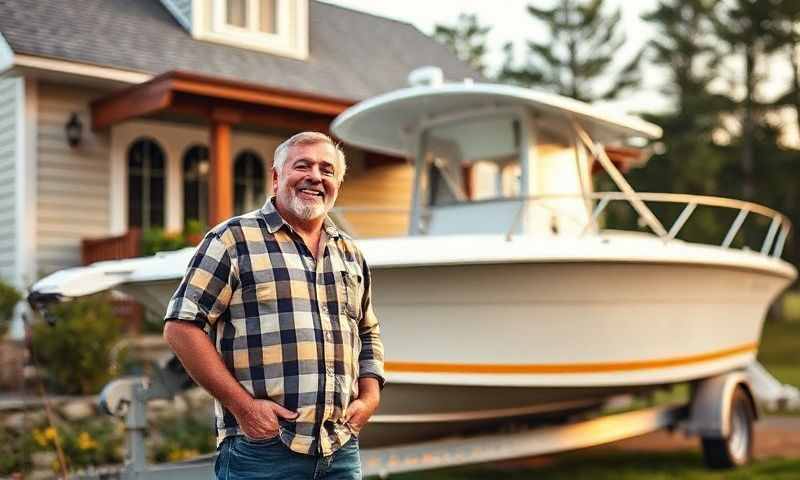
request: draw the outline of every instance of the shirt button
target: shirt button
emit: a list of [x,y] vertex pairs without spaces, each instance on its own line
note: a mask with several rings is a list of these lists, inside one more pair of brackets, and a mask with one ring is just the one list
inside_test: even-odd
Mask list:
[[321,308],[322,312],[327,314],[328,312],[328,308],[326,304],[323,304]]
[[326,332],[326,339],[329,341],[333,341],[333,337],[332,332]]

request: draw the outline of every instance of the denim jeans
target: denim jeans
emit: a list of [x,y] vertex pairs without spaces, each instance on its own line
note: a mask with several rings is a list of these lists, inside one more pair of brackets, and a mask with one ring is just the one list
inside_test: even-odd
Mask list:
[[219,452],[215,464],[215,473],[218,480],[226,480],[358,480],[362,479],[359,450],[357,438],[354,437],[332,455],[327,457],[301,454],[292,451],[277,438],[260,441],[254,441],[242,436],[233,436],[225,439],[219,448]]

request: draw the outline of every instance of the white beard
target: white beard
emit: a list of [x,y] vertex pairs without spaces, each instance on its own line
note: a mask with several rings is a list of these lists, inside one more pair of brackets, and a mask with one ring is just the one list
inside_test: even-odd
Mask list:
[[324,201],[318,202],[307,202],[299,198],[294,190],[290,189],[289,194],[288,208],[296,217],[305,220],[312,220],[325,215],[329,209]]
[[318,218],[327,214],[330,210],[335,202],[336,198],[332,198],[328,195],[318,201],[307,201],[298,197],[296,190],[290,187],[281,179],[279,179],[279,189],[286,191],[288,198],[287,207],[292,214],[298,218],[306,221]]

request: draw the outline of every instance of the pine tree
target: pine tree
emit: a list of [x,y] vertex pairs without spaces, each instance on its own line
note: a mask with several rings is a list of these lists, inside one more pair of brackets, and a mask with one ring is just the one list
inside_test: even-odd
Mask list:
[[795,124],[798,132],[800,132],[800,30],[795,26],[800,25],[800,2],[794,1],[783,1],[776,4],[772,11],[773,17],[768,29],[770,34],[770,46],[772,50],[780,51],[786,59],[792,70],[792,78],[791,83],[785,94],[776,101],[777,106],[791,106],[795,112]]
[[728,53],[742,55],[744,62],[744,99],[736,102],[741,110],[741,155],[740,160],[742,195],[745,200],[753,200],[755,184],[754,172],[755,138],[757,124],[768,106],[757,101],[756,94],[759,82],[764,79],[759,78],[757,71],[759,64],[767,54],[774,50],[776,46],[770,34],[770,24],[773,18],[773,0],[724,0],[719,2],[719,16],[715,23],[717,36],[727,47]]
[[[664,131],[661,150],[652,157],[644,168],[632,170],[627,175],[639,191],[661,191],[700,194],[718,194],[721,186],[718,180],[726,165],[727,159],[724,153],[712,140],[713,131],[719,126],[720,112],[727,107],[726,99],[709,93],[709,84],[717,78],[720,56],[710,35],[713,31],[712,12],[713,0],[660,0],[653,10],[643,15],[643,19],[653,26],[655,34],[645,47],[644,59],[663,72],[661,91],[670,101],[672,107],[668,112],[656,115],[649,115],[647,119],[660,125]],[[706,242],[721,242],[728,225],[723,224],[716,212],[699,208],[681,232],[681,239]],[[665,219],[676,218],[684,205],[660,204],[655,203],[650,206],[659,217]]]
[[502,81],[530,86],[535,85],[549,89],[557,93],[587,102],[613,98],[640,82],[638,67],[641,59],[641,52],[628,60],[620,70],[613,68],[619,50],[627,38],[621,31],[621,9],[617,9],[610,14],[604,14],[604,0],[560,0],[553,8],[541,8],[529,4],[528,11],[539,24],[543,25],[550,35],[542,42],[528,41],[527,63],[521,68],[516,68],[511,47],[506,47],[506,62],[499,76]]
[[491,28],[479,25],[476,14],[467,14],[461,13],[456,24],[451,26],[443,25],[435,25],[434,38],[447,46],[455,53],[457,57],[466,62],[473,68],[483,74],[485,70],[484,57],[486,53],[486,37]]
[[666,72],[665,81],[661,90],[672,102],[672,111],[651,118],[664,128],[665,154],[652,159],[647,170],[658,168],[668,168],[669,172],[649,176],[651,182],[665,182],[659,189],[701,194],[719,194],[716,181],[724,162],[713,145],[712,134],[719,125],[719,114],[729,106],[725,98],[709,93],[709,84],[717,78],[720,55],[710,35],[713,31],[713,0],[661,0],[654,10],[644,15],[643,19],[655,26],[656,36],[646,45],[647,59]]

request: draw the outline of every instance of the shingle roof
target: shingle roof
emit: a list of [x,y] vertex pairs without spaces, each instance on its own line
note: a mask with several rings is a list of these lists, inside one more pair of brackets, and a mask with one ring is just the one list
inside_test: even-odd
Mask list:
[[309,7],[309,59],[297,60],[194,39],[157,0],[0,0],[0,31],[15,53],[33,55],[157,74],[176,69],[298,91],[359,100],[405,86],[408,71],[421,66],[436,65],[444,70],[446,78],[456,80],[468,77],[480,79],[479,75],[442,46],[409,24],[311,0]]

